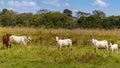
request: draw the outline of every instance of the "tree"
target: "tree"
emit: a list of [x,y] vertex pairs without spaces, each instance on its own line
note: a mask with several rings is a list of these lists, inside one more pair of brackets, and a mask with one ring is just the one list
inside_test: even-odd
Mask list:
[[[89,13],[81,12],[81,11],[78,11],[77,14],[79,14],[80,15],[80,19],[78,20],[78,23],[80,25],[80,27],[83,27],[83,28],[102,28],[103,26],[102,24],[103,24],[103,21],[106,16],[105,16],[105,13],[101,11],[98,10],[95,10],[93,11],[93,14],[89,15]],[[88,15],[89,15],[89,16]]]
[[93,16],[94,14],[98,19],[102,19],[106,17],[105,13],[103,11],[97,10],[91,11],[93,12]]
[[6,13],[10,11],[7,9],[3,9],[1,13],[1,14],[5,14]]
[[18,25],[27,26],[27,27],[32,25],[30,25],[30,21],[33,17],[33,14],[31,13],[22,13],[17,15],[17,20],[16,24]]
[[2,9],[4,10],[0,13],[2,13],[1,16],[1,25],[6,26],[14,26],[16,23],[16,12],[12,11],[14,10]]
[[103,22],[102,24],[103,28],[108,29],[120,28],[120,16],[108,16],[110,17],[106,17]]
[[33,15],[32,19],[30,21],[30,25],[36,27],[41,27],[41,17],[44,16],[40,14],[37,14]]
[[90,15],[90,13],[82,12],[83,11],[78,11],[77,13],[76,11],[77,18],[80,18],[82,16],[86,16]]
[[92,10],[95,21],[94,22],[99,25],[99,28],[102,28],[102,24],[104,19],[106,16],[106,14],[102,11],[98,10],[94,10],[93,12]]
[[72,18],[66,15],[59,12],[49,12],[45,14],[35,14],[32,20],[32,22],[35,22],[31,24],[35,24],[33,25],[39,27],[54,28],[74,28],[76,23],[75,22]]
[[63,14],[67,14],[65,15],[72,17],[72,11],[68,9],[65,9],[63,12]]

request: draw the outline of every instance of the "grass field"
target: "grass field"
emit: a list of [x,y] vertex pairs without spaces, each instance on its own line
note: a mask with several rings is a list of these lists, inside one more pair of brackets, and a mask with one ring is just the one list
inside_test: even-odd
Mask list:
[[[119,68],[120,66],[120,50],[117,55],[116,53],[112,54],[105,53],[105,51],[103,50],[98,50],[97,53],[94,53],[94,51],[91,45],[88,41],[90,35],[93,35],[95,39],[102,40],[104,39],[109,41],[110,42],[118,43],[120,46],[120,30],[118,29],[111,30],[87,29],[75,29],[71,30],[65,29],[43,29],[25,28],[12,28],[10,27],[6,28],[2,28],[1,26],[0,31],[0,48],[2,47],[2,36],[6,33],[11,33],[15,35],[30,35],[32,39],[32,41],[28,42],[29,43],[25,46],[21,44],[13,44],[11,49],[0,49],[0,64],[0,68]],[[73,41],[73,51],[70,52],[67,47],[63,47],[61,52],[57,50],[57,45],[55,40],[55,36],[60,36],[58,37],[65,38],[70,37]]]

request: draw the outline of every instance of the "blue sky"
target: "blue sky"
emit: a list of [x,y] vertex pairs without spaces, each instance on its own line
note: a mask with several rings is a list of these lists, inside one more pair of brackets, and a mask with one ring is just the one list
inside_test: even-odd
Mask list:
[[73,12],[73,13],[77,11],[84,11],[90,13],[94,10],[100,10],[106,13],[107,16],[112,15],[120,15],[120,9],[119,4],[120,6],[120,0],[113,0],[115,1],[111,0],[0,0],[0,9],[2,12],[2,9],[6,8],[12,10],[13,10],[19,13],[30,12],[35,13],[40,9],[47,9],[53,11],[58,11],[62,12],[63,10],[67,8],[68,9],[72,10]]

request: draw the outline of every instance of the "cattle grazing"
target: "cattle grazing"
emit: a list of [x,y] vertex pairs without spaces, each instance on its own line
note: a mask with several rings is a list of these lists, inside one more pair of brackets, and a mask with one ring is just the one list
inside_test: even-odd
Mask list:
[[68,46],[71,51],[72,49],[72,40],[70,39],[59,39],[59,37],[56,37],[56,40],[58,44],[58,49],[61,50],[62,46]]
[[108,53],[108,42],[105,40],[103,40],[99,41],[95,39],[91,36],[90,35],[90,40],[89,41],[91,42],[95,52],[96,54],[97,49],[101,48],[105,48],[105,49]]
[[11,44],[12,40],[11,42],[10,37],[12,34],[10,33],[8,34],[7,32],[5,35],[4,34],[2,38],[3,44],[3,49],[5,44],[6,45],[7,49],[9,45],[11,49]]
[[113,54],[113,50],[114,51],[118,52],[118,44],[114,44],[110,43],[109,45],[109,49]]
[[29,36],[18,36],[12,35],[13,36],[10,36],[11,41],[12,39],[12,43],[23,43],[21,44],[26,45],[29,40],[31,40],[31,37]]

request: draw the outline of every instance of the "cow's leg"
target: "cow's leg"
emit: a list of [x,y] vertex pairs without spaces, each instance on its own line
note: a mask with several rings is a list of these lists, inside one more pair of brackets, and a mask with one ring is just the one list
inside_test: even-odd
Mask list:
[[61,51],[62,46],[60,44],[59,50]]
[[105,44],[105,49],[108,54],[109,52],[109,48],[108,43],[106,46]]
[[28,44],[24,41],[22,41],[24,45]]
[[94,48],[94,52],[96,53],[97,49],[98,48]]
[[58,49],[59,51],[60,47],[58,44]]
[[112,54],[114,50],[115,49],[112,49]]
[[106,52],[109,52],[108,47],[106,47]]
[[7,50],[8,48],[8,44],[6,44]]
[[4,42],[3,44],[3,50],[4,48]]
[[69,48],[71,52],[72,50],[72,45],[69,45]]
[[106,51],[109,52],[108,47]]
[[10,43],[10,49],[12,47]]
[[116,51],[117,55],[118,53],[118,48]]
[[118,55],[118,49],[117,47],[116,52]]

